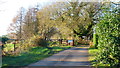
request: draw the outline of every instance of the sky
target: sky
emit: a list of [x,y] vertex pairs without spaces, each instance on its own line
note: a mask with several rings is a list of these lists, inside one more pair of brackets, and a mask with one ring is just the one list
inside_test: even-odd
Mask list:
[[[20,7],[24,7],[26,9],[30,7],[31,6],[33,6],[37,4],[38,3],[42,5],[43,5],[47,2],[51,2],[53,0],[0,0],[0,36],[7,34],[7,30],[10,23],[12,23],[12,19],[16,16],[17,13],[20,8]],[[120,0],[112,0],[115,1],[120,1]],[[62,1],[63,0],[58,0],[58,1]],[[86,0],[88,1],[90,0]],[[67,0],[64,0],[65,1]]]
[[41,3],[39,4],[44,5],[44,2],[48,2],[50,0],[0,0],[0,36],[3,35],[7,34],[7,30],[10,23],[12,23],[13,16],[14,18],[16,14],[17,15],[18,10],[19,12],[20,7],[23,7],[27,9],[28,8],[31,6],[33,6],[37,4],[37,3]]

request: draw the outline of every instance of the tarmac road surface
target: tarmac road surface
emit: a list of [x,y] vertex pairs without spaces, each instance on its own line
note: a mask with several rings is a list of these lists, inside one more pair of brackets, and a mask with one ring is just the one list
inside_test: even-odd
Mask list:
[[82,46],[80,47],[74,47],[70,49],[66,50],[63,51],[56,54],[54,54],[54,55],[39,61],[35,63],[28,65],[31,66],[90,66],[91,65],[89,60],[88,59],[89,55],[88,50],[89,46]]

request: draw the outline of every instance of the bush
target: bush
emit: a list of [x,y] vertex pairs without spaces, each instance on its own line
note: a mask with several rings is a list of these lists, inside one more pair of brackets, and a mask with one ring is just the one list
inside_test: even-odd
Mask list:
[[76,40],[74,40],[74,45],[79,45],[78,41]]
[[30,38],[30,45],[37,46],[47,46],[48,45],[48,41],[44,39],[40,36],[36,35],[38,36],[32,36],[34,37]]
[[95,48],[92,41],[89,42],[90,48]]
[[93,46],[91,47],[97,48],[98,42],[98,35],[97,34],[93,34]]
[[84,44],[82,45],[86,44],[85,45],[87,44],[88,45],[90,41],[89,40],[79,39],[78,42],[78,44]]
[[3,55],[11,54],[14,50],[14,44],[5,44],[4,47],[3,51]]
[[120,21],[119,17],[120,18],[119,14],[108,14],[106,13],[105,15],[100,22],[100,23],[97,24],[97,30],[96,30],[99,37],[98,40],[98,48],[100,52],[99,51],[99,56],[97,53],[97,57],[96,60],[98,63],[107,64],[111,66],[114,66],[119,67],[120,65],[120,33],[119,35],[120,29]]
[[6,36],[2,36],[1,38],[0,36],[0,41],[5,44],[6,41],[10,39]]
[[8,40],[5,42],[9,43],[13,42],[13,40]]
[[44,39],[40,36],[36,35],[38,36],[34,36],[29,39],[28,39],[24,41],[19,41],[19,43],[15,44],[15,52],[14,49],[14,44],[10,43],[11,44],[6,44],[3,50],[3,55],[18,55],[22,52],[30,51],[29,50],[30,48],[36,46],[47,46],[48,45],[48,41]]

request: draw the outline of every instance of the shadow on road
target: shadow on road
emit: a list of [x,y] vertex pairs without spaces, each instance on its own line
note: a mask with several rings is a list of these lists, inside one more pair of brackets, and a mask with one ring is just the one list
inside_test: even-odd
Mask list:
[[53,55],[54,56],[49,57],[45,59],[32,64],[29,66],[90,66],[91,65],[89,60],[88,59],[89,53],[88,52],[88,48],[90,47],[87,46],[83,46],[85,47],[76,47],[63,51]]

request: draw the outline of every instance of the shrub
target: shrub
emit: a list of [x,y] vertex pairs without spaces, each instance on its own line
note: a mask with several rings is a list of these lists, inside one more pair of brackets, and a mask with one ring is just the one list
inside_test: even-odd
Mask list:
[[90,48],[95,48],[92,41],[89,42]]
[[81,37],[78,41],[79,44],[89,44],[90,41],[89,40],[81,39]]
[[119,14],[107,13],[105,15],[100,22],[100,23],[97,24],[97,30],[96,30],[99,37],[98,40],[98,48],[100,52],[99,51],[99,56],[98,54],[96,59],[98,63],[107,64],[111,66],[114,66],[119,67],[120,65],[120,33],[119,35],[120,29],[120,16]]
[[97,48],[98,42],[98,35],[97,34],[93,34],[93,43],[92,47]]
[[9,43],[13,42],[13,40],[8,40],[5,42]]
[[30,38],[30,45],[37,46],[47,46],[48,45],[48,41],[43,38],[42,37],[37,35],[38,36],[32,36],[34,37]]
[[76,40],[74,40],[74,45],[79,45],[78,41]]
[[11,54],[14,50],[14,44],[5,44],[4,47],[3,51],[3,55]]
[[5,44],[6,41],[10,39],[6,36],[2,36],[1,38],[0,36],[0,41]]

